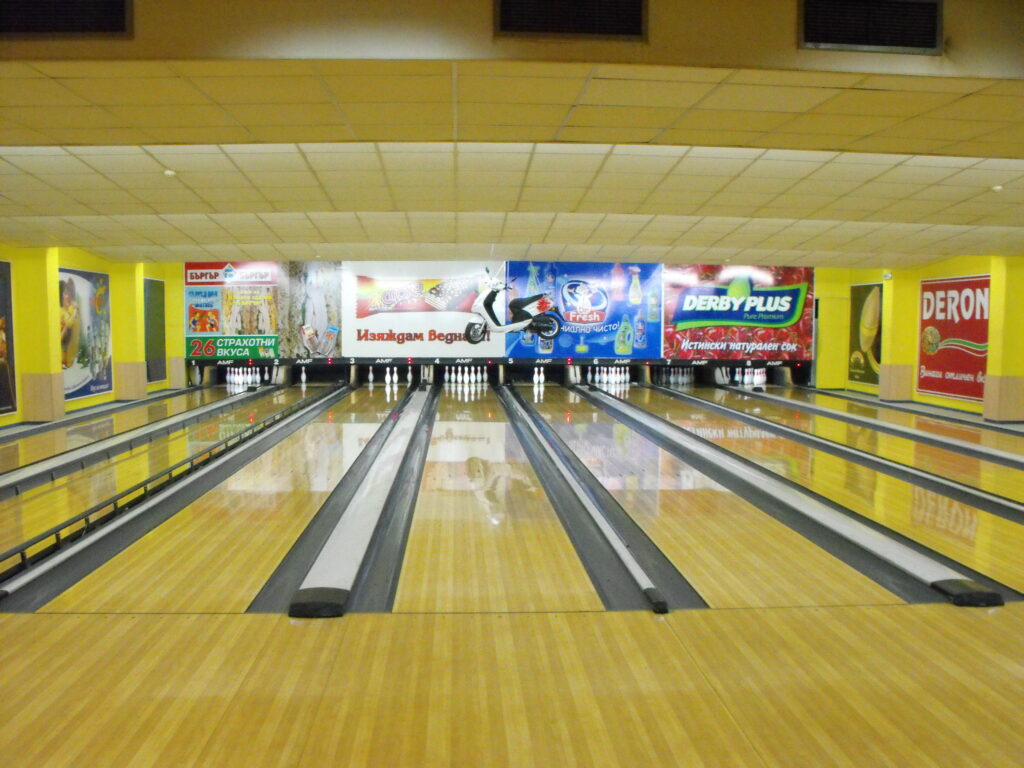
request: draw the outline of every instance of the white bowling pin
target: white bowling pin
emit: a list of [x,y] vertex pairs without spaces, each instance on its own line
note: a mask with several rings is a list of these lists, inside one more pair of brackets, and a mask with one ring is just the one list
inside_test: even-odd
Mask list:
[[367,375],[367,380],[371,385],[374,381],[374,373],[373,366],[369,366],[368,374]]
[[545,382],[545,370],[542,366],[540,369],[539,376],[539,382],[543,385]]
[[450,366],[446,366],[445,368],[444,375],[444,379],[443,379],[446,384],[449,382],[450,370]]
[[411,365],[407,367],[407,385],[410,387],[413,381],[413,376],[411,368]]

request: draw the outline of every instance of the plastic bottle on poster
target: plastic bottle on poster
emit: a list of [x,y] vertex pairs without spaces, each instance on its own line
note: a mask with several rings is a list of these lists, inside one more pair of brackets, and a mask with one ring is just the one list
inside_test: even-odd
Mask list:
[[653,290],[648,294],[647,303],[647,322],[657,322],[659,319],[659,303],[657,294]]
[[549,338],[538,337],[537,342],[537,353],[546,355],[552,353],[553,349],[553,339]]
[[634,343],[634,333],[632,325],[627,315],[623,314],[621,318],[618,332],[616,336],[615,344],[614,348],[617,355],[631,355]]
[[637,266],[632,266],[628,268],[631,275],[630,285],[628,293],[628,299],[630,304],[635,305],[641,305],[643,298],[642,290],[639,278],[640,268]]
[[611,270],[610,279],[610,284],[612,296],[612,300],[618,302],[623,301],[625,290],[625,275],[621,264],[616,263]]
[[643,310],[637,312],[634,321],[634,346],[638,349],[645,349],[647,345],[647,323],[644,317]]

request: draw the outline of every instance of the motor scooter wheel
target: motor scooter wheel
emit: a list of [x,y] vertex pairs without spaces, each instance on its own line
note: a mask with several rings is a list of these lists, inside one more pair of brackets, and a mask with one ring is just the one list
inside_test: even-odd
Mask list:
[[547,340],[551,340],[557,337],[560,333],[563,325],[557,316],[549,314],[544,314],[536,317],[531,325],[533,329],[540,338]]
[[485,333],[485,329],[482,323],[471,322],[467,324],[464,334],[466,341],[472,344],[478,344],[483,340]]

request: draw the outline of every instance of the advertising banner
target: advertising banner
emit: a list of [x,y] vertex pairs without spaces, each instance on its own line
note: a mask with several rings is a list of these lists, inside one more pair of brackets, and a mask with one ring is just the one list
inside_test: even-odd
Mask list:
[[465,337],[466,325],[480,320],[471,309],[489,274],[497,280],[504,280],[504,263],[491,264],[458,262],[344,262],[342,268],[342,296],[341,350],[344,357],[402,358],[504,357],[505,341],[500,334],[486,331],[479,343],[471,344]]
[[850,317],[848,371],[848,380],[878,385],[881,356],[881,332],[882,284],[877,284],[851,285],[850,304]]
[[507,302],[544,293],[563,318],[561,333],[553,339],[546,339],[528,330],[506,334],[506,353],[509,358],[658,358],[661,353],[661,265],[645,263],[641,264],[566,262],[536,262],[518,261],[508,263],[509,288]]
[[925,280],[921,282],[920,340],[917,386],[917,392],[977,401],[983,400],[987,360],[990,276],[984,276]]
[[280,275],[279,265],[273,262],[201,263],[185,263],[185,286],[186,356],[190,359],[233,358],[278,358],[278,286]]
[[328,358],[340,355],[339,337],[342,309],[342,262],[311,261],[282,263],[283,277],[279,290],[281,324],[278,330],[280,356],[286,358]]
[[144,282],[144,308],[145,350],[147,382],[161,381],[167,378],[166,365],[165,322],[165,298],[163,281],[146,278]]
[[0,414],[16,410],[16,381],[14,357],[14,339],[12,297],[11,266],[8,262],[0,262]]
[[812,356],[813,334],[813,269],[801,267],[774,267],[719,265],[694,265],[690,266],[666,266],[663,271],[664,295],[664,357],[678,359],[718,359],[809,360]]
[[61,360],[64,376],[64,392],[67,400],[113,391],[109,275],[78,270],[61,268],[59,274]]

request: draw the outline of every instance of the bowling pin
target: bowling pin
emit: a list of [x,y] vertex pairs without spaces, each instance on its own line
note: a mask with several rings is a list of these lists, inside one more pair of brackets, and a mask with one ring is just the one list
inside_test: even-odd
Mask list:
[[542,385],[545,383],[545,370],[542,366],[540,369],[539,376],[539,380]]
[[407,386],[411,386],[413,380],[413,376],[411,368],[411,365],[407,367]]
[[300,381],[304,385],[307,381],[307,377],[306,370],[305,366],[301,366]]
[[374,381],[374,373],[373,366],[369,366],[367,378],[368,383],[372,384]]

